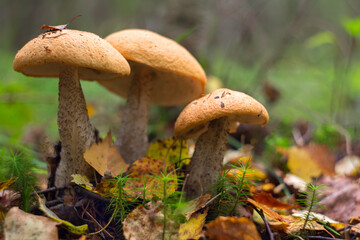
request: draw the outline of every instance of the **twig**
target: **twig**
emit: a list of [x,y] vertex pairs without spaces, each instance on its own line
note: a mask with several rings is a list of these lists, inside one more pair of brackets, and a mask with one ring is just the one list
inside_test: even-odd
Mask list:
[[208,201],[205,205],[206,207],[208,205],[213,201],[219,196],[222,194],[220,193],[218,194]]
[[33,195],[35,195],[36,192],[38,195],[54,191],[61,190],[67,188],[67,186],[62,186],[64,187],[52,187],[44,190],[34,191],[30,194]]
[[270,239],[270,240],[274,240],[274,236],[267,221],[266,220],[262,209],[260,210],[256,208],[258,207],[253,206],[254,210],[260,215],[264,223],[265,223],[266,229],[269,235]]
[[[87,211],[85,211],[85,214],[93,220],[98,226],[102,228],[102,226],[91,214]],[[113,237],[109,232],[104,229],[103,232],[104,230],[104,234],[105,233],[110,237],[114,239],[114,235]]]
[[331,240],[341,240],[343,239],[329,237],[317,236],[308,236],[309,239],[316,239]]

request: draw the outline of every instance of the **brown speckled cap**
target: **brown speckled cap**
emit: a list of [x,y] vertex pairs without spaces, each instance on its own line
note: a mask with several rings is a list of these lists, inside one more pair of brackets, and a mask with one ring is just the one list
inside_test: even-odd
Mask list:
[[208,124],[211,120],[223,117],[228,117],[231,125],[237,122],[243,123],[256,124],[263,126],[268,122],[269,118],[268,112],[263,105],[253,98],[246,94],[223,88],[215,90],[215,91],[191,102],[185,108],[180,114],[175,123],[174,134],[176,137],[189,138],[197,137],[207,130]]
[[75,30],[66,29],[61,31],[48,32],[41,34],[27,43],[23,48],[19,50],[15,57],[13,64],[14,70],[22,73],[27,76],[46,77],[58,77],[62,65],[70,65],[79,67],[79,78],[86,80],[107,80],[114,79],[120,76],[125,76],[130,74],[130,69],[129,65],[123,56],[106,41],[93,33]]
[[[206,83],[206,76],[204,71],[195,58],[183,47],[174,41],[158,34],[147,30],[132,29],[115,32],[104,39],[110,43],[128,60],[132,69],[138,69],[139,66],[152,68],[154,74],[153,79],[151,102],[156,104],[169,106],[187,104],[192,100],[201,96],[204,91]],[[126,98],[128,93],[133,76],[110,82],[101,81],[100,83],[113,92],[121,96]]]

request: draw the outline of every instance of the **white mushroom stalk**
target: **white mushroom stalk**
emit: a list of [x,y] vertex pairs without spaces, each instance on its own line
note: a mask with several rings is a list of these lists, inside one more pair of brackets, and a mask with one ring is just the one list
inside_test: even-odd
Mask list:
[[211,121],[206,132],[201,135],[196,142],[195,149],[189,168],[190,169],[189,176],[186,182],[185,191],[188,197],[194,197],[202,195],[212,187],[217,181],[222,168],[224,156],[228,139],[229,125],[228,117],[223,117]]
[[138,67],[135,71],[135,63],[132,68],[135,73],[129,92],[127,102],[124,109],[121,125],[117,138],[117,142],[116,143],[123,158],[129,163],[131,163],[141,158],[146,155],[148,147],[148,130],[149,112],[151,96],[153,71],[147,67]]
[[86,104],[80,83],[78,71],[78,67],[65,66],[61,68],[59,76],[59,97],[58,120],[59,132],[61,143],[61,160],[56,171],[55,184],[57,186],[62,186],[70,182],[72,178],[71,174],[80,174],[89,177],[93,177],[95,173],[93,169],[89,164],[85,162],[83,155],[86,149],[95,141],[93,128],[89,119]]

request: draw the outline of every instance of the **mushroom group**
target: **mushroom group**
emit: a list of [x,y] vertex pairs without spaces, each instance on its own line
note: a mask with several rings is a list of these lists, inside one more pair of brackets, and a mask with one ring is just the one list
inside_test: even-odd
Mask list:
[[189,166],[189,176],[186,182],[185,190],[188,197],[197,197],[208,191],[214,184],[217,180],[221,172],[229,131],[237,126],[237,123],[246,123],[255,124],[263,126],[268,122],[269,118],[268,113],[264,106],[253,98],[243,93],[223,88],[224,89],[218,89],[213,92],[191,102],[186,107],[180,114],[176,121],[174,131],[174,135],[179,138],[186,139],[198,137],[195,147],[195,151]]
[[250,123],[264,126],[268,121],[269,117],[265,107],[248,95],[227,89],[218,89],[207,95],[202,97],[206,83],[205,72],[193,56],[183,47],[172,40],[150,31],[137,29],[124,30],[114,33],[103,39],[94,34],[82,31],[63,29],[43,33],[29,42],[16,54],[13,64],[15,70],[28,76],[41,77],[59,77],[59,99],[58,122],[61,145],[61,160],[56,172],[55,185],[62,186],[69,183],[75,173],[84,175],[91,179],[94,175],[94,169],[84,160],[83,153],[95,141],[94,132],[87,113],[86,104],[79,80],[95,80],[111,91],[127,99],[116,143],[120,153],[129,165],[147,154],[148,142],[147,126],[149,117],[149,103],[167,106],[182,105],[189,103],[176,120],[174,131],[176,137],[184,139],[198,137],[194,153],[189,168],[189,175],[185,189],[188,197],[196,197],[208,191],[216,181],[221,171],[229,130],[234,128],[237,123]]
[[89,120],[84,97],[79,79],[90,80],[102,80],[107,81],[118,77],[125,76],[130,74],[130,68],[127,62],[120,53],[113,48],[108,42],[93,33],[64,29],[66,30],[51,31],[41,34],[27,43],[24,47],[19,50],[15,57],[13,64],[13,69],[27,76],[40,77],[59,77],[59,97],[58,120],[59,133],[61,142],[61,160],[56,172],[55,183],[56,186],[62,186],[69,183],[72,179],[71,175],[76,173],[84,175],[90,179],[94,177],[94,172],[91,166],[85,162],[83,155],[85,151],[94,141],[94,131]]

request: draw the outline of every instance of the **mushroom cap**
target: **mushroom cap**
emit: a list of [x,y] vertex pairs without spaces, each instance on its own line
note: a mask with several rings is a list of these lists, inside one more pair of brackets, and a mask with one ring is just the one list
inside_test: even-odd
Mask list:
[[231,126],[233,126],[237,123],[242,123],[257,124],[263,126],[268,122],[269,118],[268,112],[263,105],[253,98],[248,95],[241,92],[234,91],[224,88],[220,88],[204,96],[189,103],[180,114],[176,121],[174,129],[174,135],[185,139],[190,138],[197,137],[207,130],[209,122],[215,119],[223,117],[228,117]]
[[133,29],[129,29],[113,33],[104,39],[110,43],[129,61],[133,74],[129,77],[110,82],[106,82],[100,81],[100,83],[113,92],[123,97],[127,97],[131,82],[138,67],[148,67],[152,69],[153,73],[153,82],[151,98],[151,102],[156,104],[169,106],[185,104],[196,98],[200,97],[204,91],[206,83],[206,76],[204,71],[195,58],[183,47],[176,42],[170,39],[153,32],[147,30]]
[[66,29],[64,30],[46,32],[33,39],[20,49],[16,55],[13,64],[14,70],[22,73],[27,76],[44,77],[58,77],[61,68],[65,65],[77,66],[79,69],[79,78],[86,80],[107,80],[114,79],[118,77],[130,74],[130,66],[123,56],[106,41],[93,33],[75,30]]

